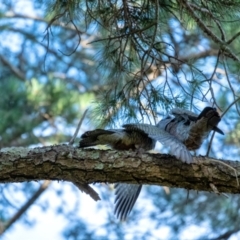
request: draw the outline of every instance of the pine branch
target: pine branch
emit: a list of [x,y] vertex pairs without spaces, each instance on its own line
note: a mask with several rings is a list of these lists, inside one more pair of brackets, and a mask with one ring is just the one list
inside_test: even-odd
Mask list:
[[[190,16],[195,20],[197,24],[207,36],[208,36],[216,43],[221,47],[221,49],[225,55],[233,59],[234,60],[239,62],[240,61],[239,59],[231,50],[227,45],[228,42],[222,40],[215,34],[210,29],[204,22],[200,17],[198,17],[191,5],[187,0],[178,0],[179,4],[181,4],[185,9]],[[222,32],[223,32],[222,28],[221,31]],[[219,28],[219,25],[218,26]]]
[[171,156],[164,154],[153,154],[147,153],[141,154],[131,151],[117,151],[111,150],[105,151],[92,149],[82,150],[66,145],[58,145],[32,149],[26,148],[5,148],[0,151],[0,182],[4,183],[43,180],[59,180],[82,183],[106,182],[110,183],[121,182],[133,183],[150,184],[190,189],[201,191],[207,191],[212,192],[212,185],[216,188],[218,193],[240,193],[240,188],[237,184],[236,175],[232,168],[236,169],[237,175],[240,167],[240,162],[223,160],[218,160],[206,157],[197,157],[194,164],[185,164]]

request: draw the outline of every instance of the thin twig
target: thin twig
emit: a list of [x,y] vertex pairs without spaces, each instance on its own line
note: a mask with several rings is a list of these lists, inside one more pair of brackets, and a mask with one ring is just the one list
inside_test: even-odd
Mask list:
[[212,143],[215,133],[215,132],[214,130],[210,140],[207,151],[206,156],[209,156],[210,151]]
[[223,117],[227,112],[236,102],[240,101],[240,97],[239,97],[233,101],[222,114],[221,117]]
[[69,141],[68,145],[72,146],[73,145],[77,135],[84,119],[88,111],[88,107],[84,112],[78,124],[74,134],[70,141]]
[[232,43],[236,38],[240,36],[240,32],[239,32],[236,34],[230,39],[226,42],[228,45]]
[[[74,182],[74,185],[79,188],[82,192],[84,192],[89,195],[90,195],[90,197],[96,201],[101,200],[97,192],[90,186],[86,183]],[[87,113],[89,108],[87,108],[84,112],[78,124],[74,134],[72,138],[69,142],[68,145],[72,146],[73,145],[80,128],[85,117]]]
[[196,13],[193,9],[191,5],[185,0],[179,0],[179,2],[185,9],[189,14],[196,22],[198,26],[202,29],[202,31],[210,37],[215,43],[219,44],[224,55],[225,55],[231,58],[236,61],[240,62],[239,58],[233,53],[227,45],[227,43],[222,40],[209,29],[202,20],[202,19],[199,18]]

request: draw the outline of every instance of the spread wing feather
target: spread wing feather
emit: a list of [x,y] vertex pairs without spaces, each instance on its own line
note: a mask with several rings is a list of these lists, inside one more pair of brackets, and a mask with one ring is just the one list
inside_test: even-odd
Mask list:
[[115,184],[116,193],[115,191],[116,196],[115,201],[115,205],[114,214],[121,220],[125,220],[131,211],[140,193],[142,186],[142,185],[135,184],[131,184],[117,183],[119,184]]
[[164,130],[152,125],[146,124],[127,124],[123,126],[123,127],[127,129],[133,129],[137,131],[142,131],[146,134],[151,138],[156,140],[163,144],[164,146],[169,147],[170,147],[170,153],[183,162],[189,163],[193,162],[193,160],[192,156],[184,144],[175,137]]

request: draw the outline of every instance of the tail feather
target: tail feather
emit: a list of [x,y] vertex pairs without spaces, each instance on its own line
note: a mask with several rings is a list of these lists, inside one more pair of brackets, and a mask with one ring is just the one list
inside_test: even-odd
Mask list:
[[94,146],[100,144],[99,141],[99,137],[103,135],[113,134],[114,132],[115,131],[100,129],[95,129],[97,130],[89,131],[85,132],[81,137],[81,139],[79,143],[79,146],[80,148]]
[[114,133],[114,131],[101,129],[96,129],[92,131],[88,131],[84,133],[81,137],[82,138],[95,137],[96,139],[99,135],[110,134]]

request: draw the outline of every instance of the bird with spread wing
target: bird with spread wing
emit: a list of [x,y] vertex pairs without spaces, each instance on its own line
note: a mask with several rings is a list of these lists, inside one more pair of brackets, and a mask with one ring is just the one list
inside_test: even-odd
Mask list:
[[[158,141],[165,146],[170,148],[170,153],[183,162],[189,164],[193,162],[193,158],[189,150],[194,150],[198,149],[211,131],[215,131],[221,134],[224,134],[217,126],[221,119],[221,118],[215,108],[207,107],[198,115],[190,111],[177,108],[172,109],[169,115],[161,120],[157,125],[143,124],[127,124],[123,125],[123,129],[107,129],[109,130],[99,129],[85,132],[81,137],[79,145],[80,148],[105,144],[116,150],[135,150],[142,149],[147,151],[155,148],[156,141]],[[131,211],[141,191],[142,185],[136,184],[115,183],[116,192],[115,207],[114,213],[122,220],[125,220]]]

